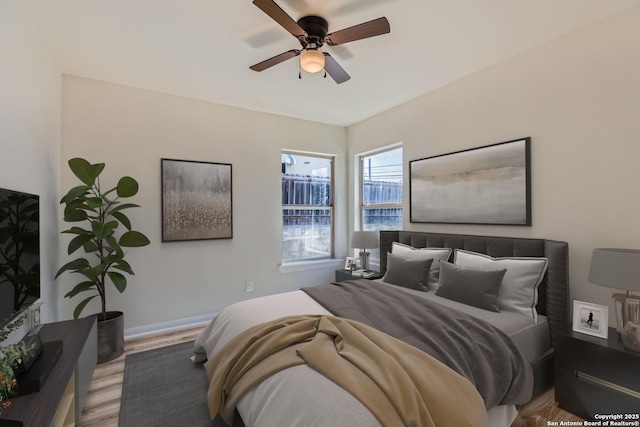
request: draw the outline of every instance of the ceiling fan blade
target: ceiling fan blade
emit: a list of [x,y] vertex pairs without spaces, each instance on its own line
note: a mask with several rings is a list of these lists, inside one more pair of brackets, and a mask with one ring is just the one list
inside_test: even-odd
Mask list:
[[305,31],[282,9],[272,0],[254,0],[253,4],[259,8],[284,28],[294,36],[298,38],[307,36],[306,35]]
[[254,70],[259,72],[278,64],[294,57],[298,56],[301,52],[301,50],[297,50],[293,49],[295,50],[290,50],[258,63],[251,66],[250,69]]
[[326,43],[333,46],[380,35],[385,34],[390,32],[390,25],[387,18],[383,17],[328,34],[325,39]]
[[324,68],[327,73],[334,79],[337,84],[343,83],[347,81],[351,78],[345,71],[336,61],[329,53],[323,52],[325,59],[325,64]]

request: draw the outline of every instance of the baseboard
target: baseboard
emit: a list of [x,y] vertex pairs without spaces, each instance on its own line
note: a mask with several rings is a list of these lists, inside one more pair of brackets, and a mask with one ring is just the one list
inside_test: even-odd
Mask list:
[[125,339],[128,339],[157,334],[162,332],[166,332],[189,328],[208,324],[217,314],[217,312],[203,315],[175,320],[137,327],[125,329],[124,334]]

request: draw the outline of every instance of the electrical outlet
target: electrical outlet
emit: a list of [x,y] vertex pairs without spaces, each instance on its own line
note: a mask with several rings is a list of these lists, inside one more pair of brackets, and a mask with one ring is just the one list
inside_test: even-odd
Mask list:
[[252,281],[246,281],[245,284],[245,291],[248,292],[252,292],[254,289],[254,282]]

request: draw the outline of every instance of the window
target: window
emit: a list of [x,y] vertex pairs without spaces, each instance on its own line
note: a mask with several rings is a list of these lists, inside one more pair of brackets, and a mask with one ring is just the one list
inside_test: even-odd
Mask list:
[[283,219],[282,236],[283,240],[282,251],[282,262],[299,261],[333,257],[333,157],[283,152],[282,157],[282,205]]
[[[360,156],[361,208],[360,218],[361,224],[361,230],[369,231],[388,230],[402,230],[403,165],[403,149],[401,147],[378,152],[374,154]],[[379,250],[370,250],[372,258],[379,259]]]

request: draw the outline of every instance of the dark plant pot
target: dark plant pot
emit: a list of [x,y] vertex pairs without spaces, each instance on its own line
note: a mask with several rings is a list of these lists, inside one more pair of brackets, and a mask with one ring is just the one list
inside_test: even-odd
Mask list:
[[104,318],[102,314],[98,314],[97,316],[98,364],[104,363],[112,360],[123,354],[124,350],[124,316],[122,312],[116,311],[108,311]]

